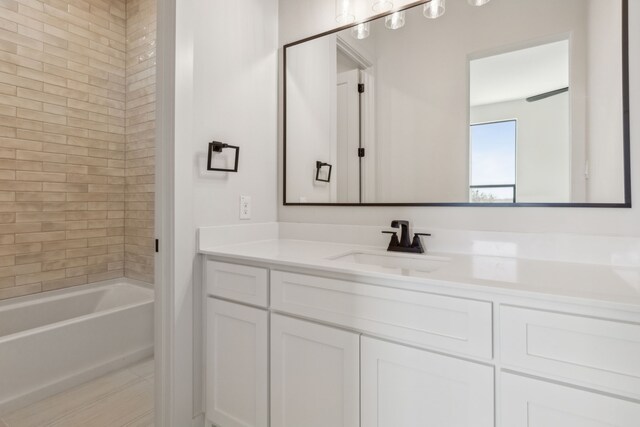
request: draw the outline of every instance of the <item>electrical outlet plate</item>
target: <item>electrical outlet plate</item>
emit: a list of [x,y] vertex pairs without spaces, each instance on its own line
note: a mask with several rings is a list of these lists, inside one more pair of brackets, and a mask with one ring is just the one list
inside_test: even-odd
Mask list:
[[247,220],[251,218],[251,197],[249,196],[240,196],[240,215],[239,215],[241,220]]

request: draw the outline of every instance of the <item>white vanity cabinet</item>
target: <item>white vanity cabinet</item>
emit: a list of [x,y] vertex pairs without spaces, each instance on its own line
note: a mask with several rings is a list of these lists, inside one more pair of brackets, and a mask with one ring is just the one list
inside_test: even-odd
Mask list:
[[279,315],[273,314],[271,318],[271,427],[359,427],[360,406],[359,401],[359,334]]
[[640,427],[640,404],[602,394],[507,373],[503,373],[501,377],[501,426],[508,427]]
[[206,415],[208,420],[221,427],[268,427],[268,311],[211,298],[207,299],[206,390]]
[[494,427],[493,385],[494,381],[494,372],[492,367],[370,338],[363,337],[361,347],[361,381],[362,427],[412,427],[423,426],[472,427]]
[[293,269],[277,264],[242,265],[210,259],[206,261],[207,319],[207,419],[217,427],[580,427],[640,427],[640,312],[564,302],[545,297],[506,295],[486,289],[481,291],[424,285],[414,286],[375,281],[353,275],[331,275],[319,270]]

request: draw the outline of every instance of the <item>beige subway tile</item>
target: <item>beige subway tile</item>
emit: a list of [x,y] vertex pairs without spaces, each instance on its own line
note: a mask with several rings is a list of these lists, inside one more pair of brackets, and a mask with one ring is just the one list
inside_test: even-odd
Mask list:
[[108,271],[108,264],[102,264],[100,265],[93,265],[71,268],[67,268],[66,273],[67,277],[73,277],[85,275],[90,275],[95,274],[104,273]]
[[15,286],[3,289],[0,289],[0,300],[24,296],[41,292],[42,288],[41,283],[35,283],[30,285],[22,286]]
[[14,255],[10,255],[8,256],[4,256],[0,257],[0,267],[5,267],[15,265],[15,257]]
[[108,179],[106,176],[88,175],[72,174],[68,174],[68,182],[74,183],[93,184],[107,184]]
[[0,256],[25,254],[41,252],[42,248],[42,243],[28,243],[26,244],[0,245]]
[[44,272],[35,273],[20,275],[16,275],[16,286],[17,286],[35,283],[40,283],[44,281],[47,281],[65,278],[65,269],[55,270]]
[[39,141],[42,142],[47,143],[66,144],[67,136],[30,130],[21,129],[17,129],[16,134],[17,138],[25,140]]
[[8,31],[4,29],[0,29],[0,38],[6,41],[31,48],[41,50],[43,49],[43,42],[36,39],[25,34],[30,32],[28,31],[36,31],[20,25],[17,32]]
[[65,255],[64,251],[50,251],[48,252],[40,252],[28,254],[16,255],[15,260],[16,265],[26,264],[33,263],[42,263],[55,260],[65,259]]
[[87,210],[87,202],[43,202],[43,211],[48,212],[63,212],[74,211],[74,212]]
[[[65,155],[61,154],[40,152],[38,151],[32,151],[18,150],[16,153],[16,158],[20,160],[34,161],[39,162],[48,162],[65,163],[67,159]],[[41,147],[43,145],[40,143]]]
[[15,242],[15,236],[12,234],[0,234],[0,245],[5,245],[14,244]]
[[16,201],[16,193],[14,192],[0,191],[0,202],[12,202]]
[[34,120],[43,122],[47,123],[51,123],[65,125],[68,121],[67,117],[54,114],[31,110],[21,108],[17,108],[17,117],[25,119]]
[[71,173],[84,174],[88,173],[88,166],[77,165],[62,163],[43,163],[42,165],[44,171],[48,172]]
[[97,219],[106,218],[107,213],[103,211],[86,211],[84,212],[66,212],[66,216],[67,220],[92,220]]
[[65,240],[65,231],[55,231],[53,232],[30,233],[18,234],[15,235],[16,239],[16,243],[21,243],[40,242]]
[[36,192],[15,192],[16,201],[23,202],[41,201],[42,202],[63,202],[66,198],[64,193],[58,193]]
[[46,262],[42,264],[42,271],[47,271],[63,269],[79,267],[87,265],[87,258],[75,258],[73,259],[66,259],[54,261]]
[[29,181],[52,182],[66,182],[67,175],[63,173],[37,172],[23,171],[16,171],[16,179],[22,181]]
[[53,251],[68,250],[86,248],[87,246],[87,239],[78,239],[76,240],[67,240],[55,242],[43,242],[43,251]]
[[82,239],[86,238],[105,237],[107,236],[107,228],[103,229],[98,229],[76,230],[71,230],[66,232],[66,239]]
[[1,204],[0,205],[0,212],[35,212],[42,211],[42,203],[38,202],[6,202]]
[[0,277],[6,277],[37,272],[41,271],[41,263],[33,263],[35,264],[13,265],[15,266],[4,267],[0,268]]
[[67,196],[67,201],[74,201],[95,202],[104,202],[108,201],[108,193],[67,193],[66,198]]
[[88,184],[66,183],[52,183],[45,182],[43,185],[43,191],[58,192],[88,192]]
[[[31,232],[40,232],[42,228],[41,224],[37,223],[18,223],[9,222],[3,223],[0,227],[0,234],[28,233]],[[16,213],[5,214],[7,215],[11,215],[14,221],[15,219]]]
[[60,144],[44,143],[42,148],[44,152],[47,152],[61,154],[67,154],[77,156],[82,156],[88,154],[88,149],[65,144]]
[[88,283],[88,276],[77,276],[79,277],[67,278],[52,280],[44,281],[42,285],[43,291],[48,291],[70,287],[82,285]]
[[16,214],[16,223],[40,223],[44,221],[64,221],[65,217],[65,213],[39,212],[21,212]]
[[95,247],[86,248],[70,249],[66,249],[66,257],[69,258],[87,257],[89,256],[104,255],[108,253],[108,246],[97,246]]
[[[0,180],[15,180],[16,178],[16,172],[12,170],[0,170]],[[106,180],[105,178],[105,182],[106,184]]]
[[12,106],[17,108],[17,112],[24,108],[38,111],[42,111],[42,103],[28,99],[23,98],[19,96],[12,96],[8,95],[0,94],[0,104],[7,106]]

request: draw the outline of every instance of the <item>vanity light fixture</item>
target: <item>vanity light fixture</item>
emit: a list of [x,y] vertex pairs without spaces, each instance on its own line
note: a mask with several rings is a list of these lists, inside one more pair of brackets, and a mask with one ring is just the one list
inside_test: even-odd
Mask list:
[[468,0],[468,3],[473,6],[482,6],[488,3],[489,3],[490,0]]
[[389,15],[385,19],[385,27],[389,29],[394,30],[402,28],[405,24],[405,11],[399,11]]
[[351,33],[354,38],[359,40],[366,39],[370,34],[370,24],[371,23],[367,22],[365,23],[361,23],[351,29]]
[[346,25],[355,22],[354,0],[336,0],[336,20],[338,24],[342,25]]
[[[431,19],[436,19],[444,15],[445,11],[445,0],[432,0],[424,5],[424,13],[423,11],[425,17]],[[470,2],[473,0],[469,0]]]
[[389,11],[393,9],[393,2],[386,0],[375,0],[372,6],[372,10],[377,13],[381,13]]

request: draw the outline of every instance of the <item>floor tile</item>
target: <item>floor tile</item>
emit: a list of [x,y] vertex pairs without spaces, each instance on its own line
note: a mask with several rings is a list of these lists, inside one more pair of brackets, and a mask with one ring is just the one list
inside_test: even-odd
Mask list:
[[109,427],[124,426],[132,422],[153,410],[153,405],[154,399],[152,386],[148,381],[141,380],[90,405],[70,414],[50,425],[52,427]]
[[155,368],[155,363],[153,357],[140,362],[130,367],[129,370],[140,377],[145,378],[153,375]]
[[151,411],[140,418],[126,425],[125,427],[154,427],[154,415],[153,411]]
[[41,427],[55,421],[122,389],[128,385],[138,382],[139,378],[127,370],[121,370],[73,388],[18,410],[3,417],[8,427]]

